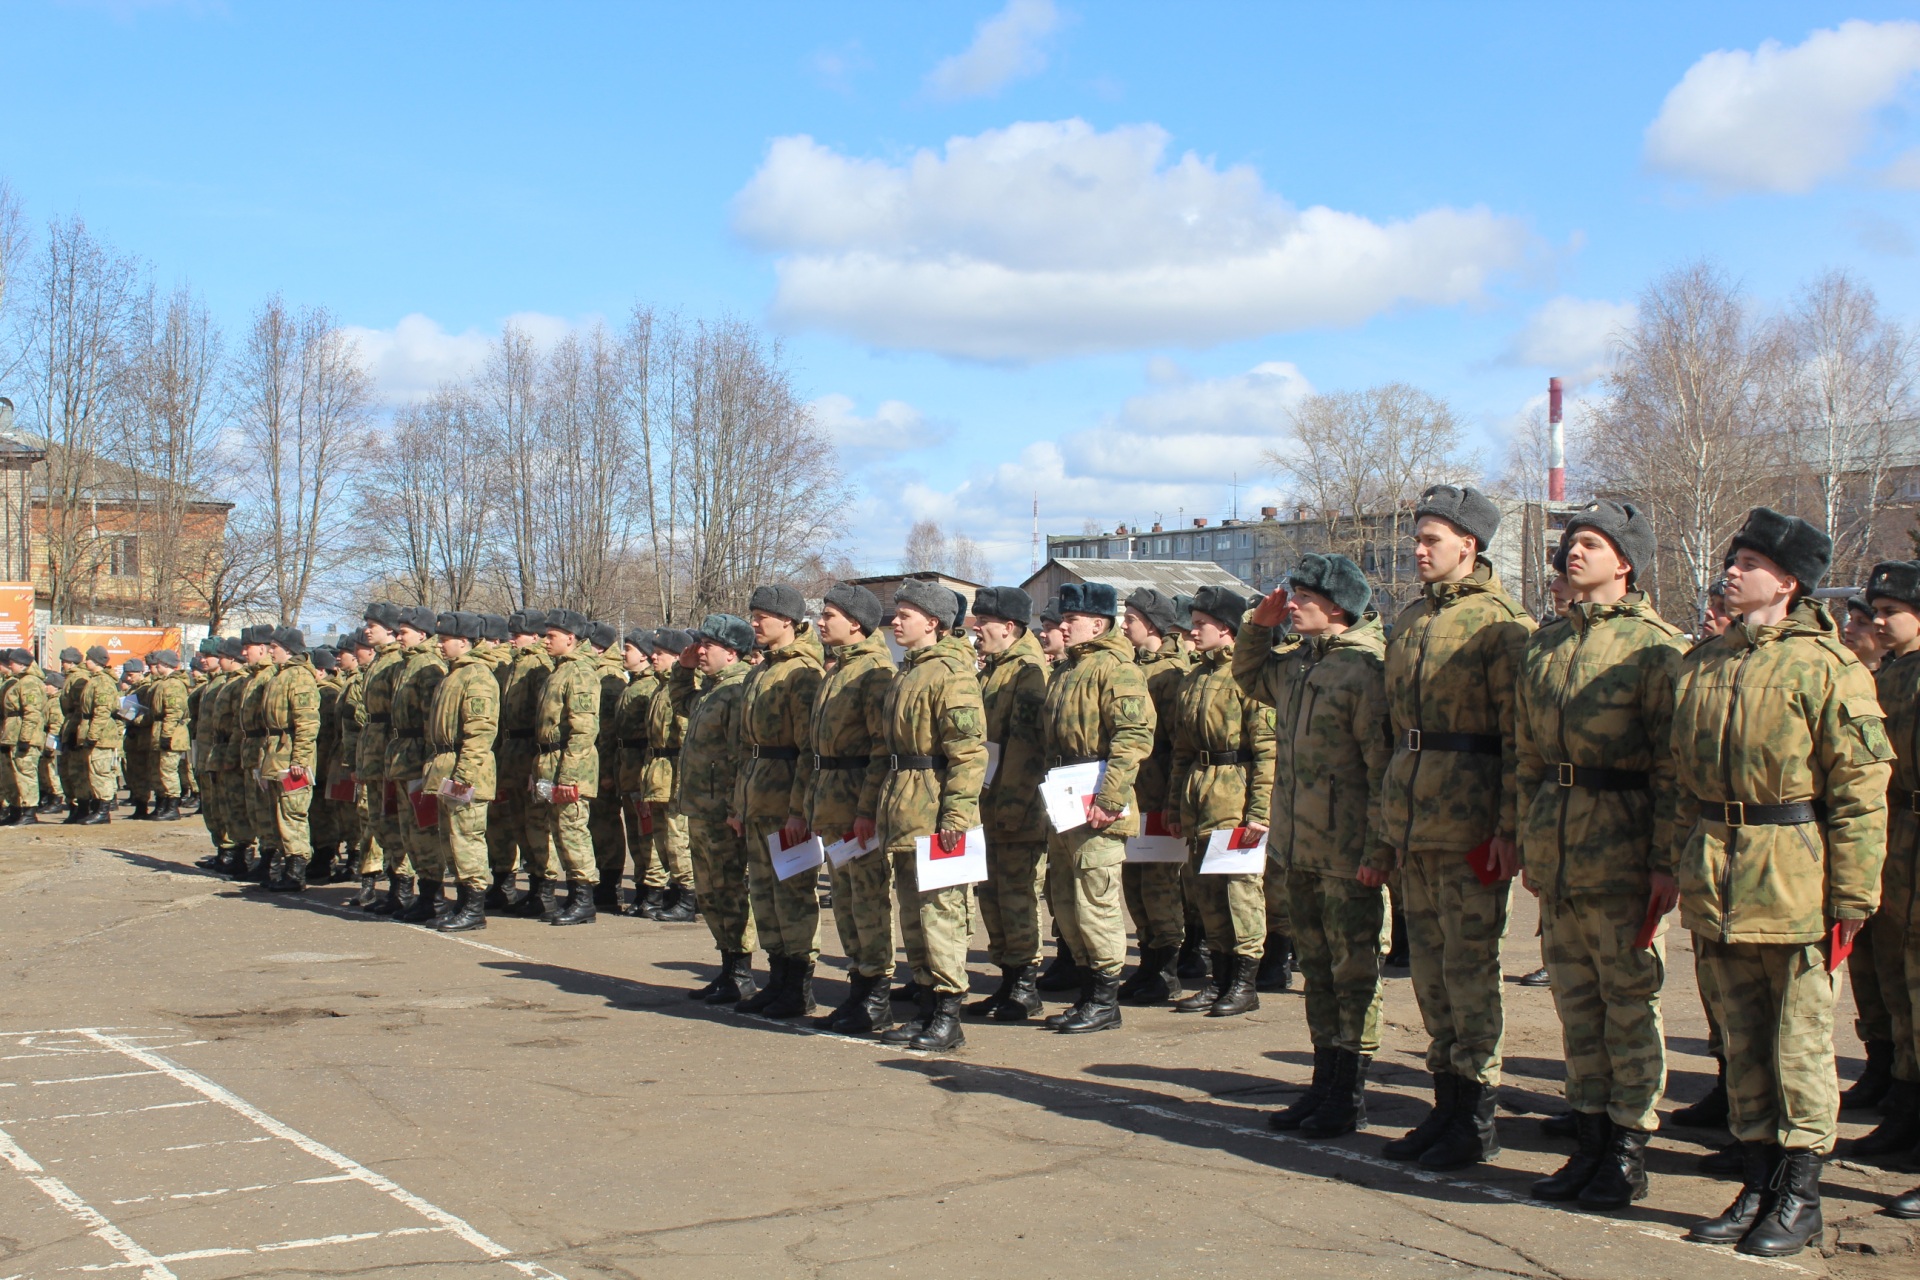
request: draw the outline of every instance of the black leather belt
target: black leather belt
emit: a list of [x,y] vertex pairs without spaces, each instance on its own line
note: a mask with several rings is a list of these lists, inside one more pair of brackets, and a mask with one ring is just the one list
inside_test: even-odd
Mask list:
[[757,746],[749,746],[749,758],[788,761],[797,761],[800,755],[798,747]]
[[1710,822],[1721,822],[1731,827],[1759,825],[1796,825],[1815,822],[1819,816],[1819,809],[1814,803],[1802,801],[1777,804],[1765,804],[1702,802],[1700,806],[1701,817]]
[[1564,788],[1578,787],[1602,792],[1624,792],[1649,790],[1652,783],[1649,772],[1597,767],[1578,766],[1567,763],[1555,765],[1557,784]]
[[945,756],[892,754],[888,757],[890,770],[894,772],[925,770],[932,770],[946,767],[948,762]]
[[820,770],[837,771],[861,769],[867,768],[871,760],[871,756],[857,756],[833,757],[814,754],[814,767]]
[[536,731],[531,729],[524,730],[509,730],[505,736],[510,740],[531,740],[535,738]]
[[250,729],[248,730],[243,730],[243,736],[247,738],[262,738],[266,736],[266,730],[262,729],[254,730]]
[[424,729],[397,729],[393,731],[395,737],[402,740],[419,739],[424,737]]
[[656,759],[677,757],[680,753],[680,747],[659,747],[652,749],[651,755]]
[[1891,808],[1903,808],[1910,812],[1920,814],[1920,791],[1913,791],[1889,788],[1888,796]]
[[1499,734],[1446,733],[1426,732],[1416,729],[1407,731],[1402,743],[1410,752],[1439,751],[1473,754],[1498,755],[1502,754],[1502,740]]
[[391,719],[391,714],[383,714],[369,713],[368,718],[369,723],[390,723]]
[[639,738],[625,738],[620,740],[620,744],[623,748],[632,749],[644,749],[648,743],[648,739],[644,737]]
[[1106,761],[1106,756],[1052,756],[1048,761],[1048,768],[1059,768]]
[[1252,753],[1236,750],[1212,752],[1203,751],[1197,752],[1197,762],[1202,767],[1228,766],[1252,762]]

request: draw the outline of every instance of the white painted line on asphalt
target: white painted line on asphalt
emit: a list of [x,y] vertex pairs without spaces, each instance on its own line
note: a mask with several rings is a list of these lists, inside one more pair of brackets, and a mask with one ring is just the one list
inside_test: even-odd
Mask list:
[[166,1103],[143,1107],[41,1116],[0,1118],[0,1125],[128,1115],[154,1111],[202,1106],[206,1103],[201,1100]]
[[396,1183],[280,1121],[211,1080],[153,1052],[97,1029],[74,1029],[77,1033],[166,1075],[206,1099],[239,1114],[264,1131],[287,1142],[351,1178],[381,1192],[469,1244],[478,1251],[538,1280],[564,1280],[553,1272],[537,1264],[513,1259],[511,1250],[491,1239],[457,1216],[400,1187]]
[[36,1080],[27,1083],[37,1086],[90,1082],[138,1077],[158,1074],[152,1071],[137,1071],[131,1072],[112,1073],[90,1076]]
[[143,1280],[177,1280],[176,1275],[156,1257],[133,1240],[57,1178],[51,1176],[4,1131],[0,1129],[0,1156],[73,1218],[85,1225],[91,1234],[117,1251],[125,1261],[122,1266],[141,1268]]

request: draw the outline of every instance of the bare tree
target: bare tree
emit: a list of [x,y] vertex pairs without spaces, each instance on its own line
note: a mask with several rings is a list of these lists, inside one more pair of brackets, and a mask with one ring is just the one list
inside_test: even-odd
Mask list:
[[396,416],[389,436],[376,450],[377,464],[364,475],[362,509],[379,510],[388,517],[379,526],[390,556],[400,565],[399,581],[413,598],[436,608],[463,610],[473,606],[481,589],[481,566],[490,549],[487,539],[496,483],[494,471],[498,456],[481,404],[465,388],[445,385],[426,403],[404,407]]
[[618,569],[631,550],[635,496],[620,480],[632,452],[626,413],[631,406],[624,382],[626,369],[619,346],[604,327],[596,326],[584,335],[572,334],[558,344],[547,361],[542,380],[539,422],[545,471],[537,506],[541,519],[540,559],[550,595],[558,602],[591,615],[616,612]]
[[977,543],[965,534],[947,535],[935,520],[918,520],[910,529],[900,563],[902,573],[931,571],[970,581],[985,582],[991,571]]
[[[8,318],[8,306],[13,294],[17,275],[24,264],[28,243],[26,227],[20,203],[10,184],[0,177],[0,321]],[[18,370],[20,362],[31,349],[31,343],[9,344],[0,349],[0,381],[9,381]]]
[[533,604],[542,589],[538,562],[537,495],[544,486],[537,392],[540,358],[528,333],[511,323],[504,328],[479,377],[475,392],[487,429],[500,453],[495,475],[493,509],[505,530],[505,544],[497,558],[505,598],[524,606]]
[[199,602],[206,614],[210,634],[218,634],[234,615],[253,612],[270,603],[270,559],[265,531],[255,526],[244,511],[233,514],[221,539],[192,543],[183,549],[191,559],[183,576],[183,593]]

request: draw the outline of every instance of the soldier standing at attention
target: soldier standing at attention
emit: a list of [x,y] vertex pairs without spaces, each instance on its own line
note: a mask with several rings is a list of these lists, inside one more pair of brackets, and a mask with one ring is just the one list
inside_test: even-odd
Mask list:
[[199,642],[193,664],[195,675],[188,690],[187,723],[189,734],[188,761],[192,792],[197,797],[200,814],[204,817],[211,790],[204,777],[207,767],[198,743],[201,725],[201,708],[206,695],[221,670],[218,655],[219,637],[210,635]]
[[60,713],[60,750],[58,764],[70,812],[61,825],[79,824],[90,813],[85,765],[85,748],[77,741],[80,731],[79,708],[87,687],[87,674],[81,666],[83,656],[79,648],[67,647],[59,655],[63,680],[58,704]]
[[[1874,942],[1878,913],[1862,927],[1854,945],[1859,958],[1846,966],[1855,1008],[1855,1030],[1867,1053],[1867,1064],[1861,1078],[1841,1095],[1841,1110],[1879,1106],[1891,1087],[1893,1051],[1898,1038],[1891,1004],[1902,997],[1883,990],[1880,975],[1872,958],[1879,951]],[[1878,673],[1890,659],[1884,633],[1878,624],[1870,582],[1869,593],[1847,597],[1842,619],[1842,641],[1878,680]],[[1878,1132],[1866,1139],[1868,1152],[1880,1144]],[[1882,702],[1891,715],[1893,705],[1883,697]],[[1854,1143],[1854,1154],[1863,1154],[1860,1142]],[[1898,808],[1890,804],[1890,825]],[[1893,1149],[1911,1144],[1911,1137]],[[1895,560],[1881,565],[1899,565]]]
[[974,629],[982,661],[980,673],[988,743],[998,751],[998,766],[981,795],[982,825],[987,839],[988,880],[975,888],[989,939],[989,958],[1001,971],[1000,987],[989,997],[966,1007],[966,1012],[1008,1022],[1025,1021],[1043,1010],[1037,987],[1041,946],[1040,903],[1049,825],[1038,788],[1045,771],[1044,722],[1048,667],[1037,638],[1028,630],[1034,612],[1030,595],[1019,587],[987,587],[974,595]]
[[1125,951],[1119,868],[1124,860],[1125,838],[1140,831],[1133,784],[1139,767],[1153,749],[1155,716],[1145,677],[1124,637],[1115,629],[1117,604],[1115,589],[1104,583],[1069,583],[1062,585],[1059,604],[1067,653],[1049,685],[1045,713],[1047,764],[1052,768],[1103,761],[1104,775],[1083,825],[1049,835],[1047,884],[1049,903],[1065,941],[1084,968],[1079,1001],[1070,1011],[1046,1019],[1050,1029],[1075,1035],[1121,1026],[1118,992]]
[[353,799],[339,803],[337,811],[340,860],[334,875],[334,880],[352,880],[357,886],[363,883],[361,872],[366,826],[366,802],[362,789],[352,783],[353,764],[357,760],[359,736],[364,726],[364,654],[372,656],[361,632],[357,629],[343,637],[335,655],[340,683],[336,702],[337,727],[330,777],[322,781],[323,787],[341,780],[352,786]]
[[914,977],[920,1017],[881,1036],[883,1042],[919,1052],[945,1052],[965,1045],[959,1009],[970,982],[965,960],[973,927],[971,884],[921,891],[917,874],[916,838],[927,837],[950,849],[979,823],[979,794],[986,768],[985,717],[972,647],[951,632],[951,621],[959,616],[963,605],[956,593],[933,582],[907,580],[894,595],[893,637],[906,653],[901,673],[887,685],[882,715],[886,733],[875,746],[888,752],[890,772],[879,799],[878,834],[892,866],[902,932]]
[[434,692],[447,671],[434,642],[443,625],[453,626],[452,617],[422,605],[403,610],[397,631],[403,658],[393,690],[384,774],[398,802],[398,825],[415,882],[414,903],[393,916],[402,923],[432,923],[442,903],[448,850],[436,822],[422,826],[414,798],[424,790],[424,775],[429,754],[425,738],[427,718]]
[[540,751],[534,770],[536,792],[529,804],[530,816],[543,832],[568,880],[567,907],[557,910],[552,880],[542,884],[542,918],[555,925],[591,924],[597,917],[594,895],[598,873],[588,821],[588,804],[597,790],[600,774],[597,748],[601,673],[597,654],[578,643],[590,623],[574,610],[550,610],[545,619],[545,648],[555,664],[543,687],[536,717],[536,743]]
[[439,796],[439,822],[457,880],[456,908],[440,920],[436,928],[447,933],[486,928],[484,900],[491,881],[487,835],[488,804],[494,797],[495,762],[494,749],[499,713],[499,688],[488,656],[476,651],[475,644],[485,636],[486,620],[477,613],[453,613],[454,626],[439,632],[438,647],[449,671],[436,687],[427,722],[427,742],[432,755],[424,779],[426,788]]
[[211,793],[218,795],[219,825],[213,832],[222,862],[216,869],[237,880],[245,876],[254,836],[240,772],[239,698],[246,679],[241,656],[244,650],[238,637],[222,637],[219,651],[220,681],[204,699],[205,721],[202,731],[206,739],[204,757],[207,763]]
[[147,655],[152,674],[146,685],[145,702],[152,712],[146,728],[151,759],[150,774],[157,800],[150,816],[159,822],[180,820],[182,756],[190,747],[190,683],[180,668],[180,656],[172,650],[160,650]]
[[70,807],[66,778],[64,725],[65,719],[62,704],[67,678],[63,671],[46,671],[46,707],[48,740],[50,744],[41,758],[41,789],[44,798],[41,807],[42,813],[57,813]]
[[18,788],[15,784],[12,763],[20,733],[20,711],[14,710],[10,713],[14,690],[20,678],[13,668],[14,650],[0,650],[0,758],[0,803],[0,826],[15,825],[20,808]]
[[[582,639],[594,652],[600,685],[599,715],[596,748],[600,773],[596,791],[588,804],[588,818],[598,877],[594,895],[595,906],[619,913],[622,907],[621,888],[628,852],[619,777],[621,751],[618,728],[618,708],[630,680],[618,629],[611,624],[593,620]],[[644,854],[635,848],[636,891],[639,885],[639,864]]]
[[[1135,787],[1136,804],[1141,814],[1158,813],[1176,820],[1180,801],[1170,790],[1177,702],[1183,679],[1194,663],[1176,640],[1177,609],[1172,597],[1150,587],[1134,591],[1124,606],[1123,631],[1144,674],[1155,709],[1155,742],[1151,754],[1140,766]],[[1149,1005],[1172,999],[1182,993],[1176,965],[1185,940],[1185,896],[1182,885],[1183,866],[1177,863],[1125,863],[1121,873],[1123,896],[1140,946],[1140,964],[1120,988],[1120,998],[1128,1004]]]
[[616,706],[614,740],[617,751],[615,786],[629,850],[633,858],[635,891],[632,906],[621,913],[646,918],[663,903],[669,875],[658,853],[657,831],[644,802],[644,777],[648,739],[648,716],[652,697],[662,682],[653,669],[654,638],[651,632],[635,628],[624,637],[621,652],[627,680]]
[[76,742],[84,753],[82,765],[76,767],[77,777],[84,768],[88,812],[80,825],[95,825],[109,823],[119,783],[119,755],[125,732],[124,722],[117,715],[119,691],[109,671],[110,655],[104,647],[94,646],[86,650],[80,696],[77,700],[77,725]]
[[13,678],[8,682],[0,709],[0,741],[6,745],[5,768],[9,775],[10,807],[3,826],[36,825],[40,801],[39,775],[45,740],[48,735],[46,677],[28,649],[14,649],[6,657]]
[[129,793],[130,820],[147,820],[150,816],[149,796],[154,795],[156,779],[153,775],[153,754],[150,746],[149,733],[152,719],[151,690],[147,663],[137,657],[129,657],[122,665],[118,692],[121,696],[132,695],[138,708],[131,714],[123,710],[116,713],[123,726],[122,762]]
[[1829,614],[1811,595],[1831,564],[1831,541],[1809,523],[1757,507],[1733,538],[1725,603],[1740,622],[1686,655],[1676,686],[1672,744],[1684,806],[1694,809],[1679,862],[1682,917],[1701,955],[1705,993],[1724,1037],[1731,1130],[1743,1160],[1743,1188],[1722,1216],[1694,1224],[1687,1238],[1772,1258],[1796,1253],[1822,1230],[1819,1180],[1823,1158],[1834,1146],[1838,1108],[1833,1039],[1834,984],[1827,945],[1848,946],[1877,905],[1886,834],[1886,790],[1893,755],[1871,677],[1844,645]]
[[659,922],[691,922],[695,917],[695,896],[687,817],[670,806],[676,792],[687,715],[696,692],[694,664],[699,650],[688,631],[663,629],[656,633],[651,661],[659,684],[649,700],[647,712],[647,753],[643,779],[643,802],[650,814],[655,846],[670,878],[659,906],[647,906],[642,913]]
[[312,851],[309,819],[315,788],[319,726],[319,696],[303,633],[295,627],[277,628],[267,646],[274,670],[262,698],[261,716],[264,733],[259,769],[262,788],[274,805],[275,846],[282,855],[266,886],[270,892],[303,892]]
[[733,615],[709,614],[689,639],[695,664],[706,680],[687,712],[673,811],[687,819],[691,854],[700,907],[721,957],[721,969],[712,981],[689,992],[687,997],[715,1004],[739,1004],[753,996],[756,989],[750,963],[757,939],[748,882],[748,855],[739,827],[731,818],[736,779],[742,768],[741,708],[750,666],[742,657],[754,644],[751,624]]
[[275,668],[269,645],[276,629],[265,623],[244,629],[241,636],[247,672],[239,695],[240,763],[250,826],[258,843],[258,856],[247,874],[262,889],[269,885],[282,852],[277,840],[278,824],[276,799],[262,779],[261,762],[265,747],[264,698]]
[[1199,875],[1211,833],[1242,827],[1261,835],[1269,832],[1275,763],[1275,714],[1237,687],[1234,666],[1236,639],[1248,602],[1238,593],[1215,586],[1202,587],[1190,605],[1196,660],[1166,714],[1175,727],[1170,799],[1169,829],[1188,840],[1189,860],[1182,868],[1188,897],[1197,904],[1211,948],[1213,974],[1194,995],[1173,1005],[1176,1012],[1202,1012],[1215,1017],[1234,1016],[1260,1008],[1255,983],[1267,939],[1264,873]]
[[372,828],[367,853],[362,862],[363,874],[376,851],[388,880],[387,894],[364,908],[374,914],[391,916],[411,908],[415,898],[413,868],[409,858],[404,822],[411,821],[401,784],[386,779],[386,763],[391,735],[392,705],[407,658],[397,633],[404,610],[392,603],[377,602],[367,607],[362,624],[375,652],[364,682],[365,721],[357,754],[356,779],[367,790]]
[[819,910],[816,876],[803,873],[783,882],[776,877],[767,840],[774,835],[801,841],[811,835],[806,816],[812,766],[810,739],[812,702],[823,679],[823,651],[816,630],[805,619],[804,600],[796,589],[783,583],[757,587],[750,598],[749,617],[757,641],[766,646],[766,657],[747,681],[740,712],[742,761],[729,820],[746,842],[754,914],[768,952],[769,978],[766,988],[743,1004],[743,1012],[764,1012],[773,1017],[794,1017],[813,1012],[812,975],[818,950]]
[[[490,875],[492,882],[486,906],[535,919],[544,913],[542,887],[559,879],[546,831],[534,827],[530,805],[538,749],[535,737],[537,716],[544,685],[553,664],[544,647],[545,614],[528,610],[510,613],[506,622],[513,657],[502,678],[501,721],[496,741],[497,795],[488,822]],[[529,888],[523,897],[515,888],[516,866],[525,867]],[[550,890],[543,899],[552,902]]]
[[1666,1078],[1659,996],[1666,969],[1665,939],[1658,932],[1644,950],[1636,941],[1647,919],[1663,920],[1677,902],[1674,825],[1677,800],[1670,742],[1674,682],[1681,656],[1678,630],[1661,619],[1636,583],[1640,567],[1653,565],[1657,545],[1653,531],[1635,506],[1596,500],[1570,518],[1563,535],[1565,575],[1572,595],[1564,623],[1539,630],[1527,651],[1518,688],[1516,742],[1523,882],[1540,900],[1545,957],[1563,1033],[1567,1099],[1573,1108],[1578,1150],[1557,1173],[1532,1185],[1535,1198],[1618,1210],[1647,1195],[1645,1152]]
[[[829,844],[850,838],[869,844],[876,839],[880,795],[889,775],[885,702],[896,668],[884,635],[879,634],[882,604],[868,589],[842,582],[826,591],[817,630],[832,659],[832,667],[820,685],[811,711],[810,748],[813,758],[806,821]],[[852,1035],[883,1031],[892,1025],[890,984],[894,966],[894,917],[888,853],[878,847],[830,869],[834,921],[850,968],[848,997],[824,1020],[828,1028]]]
[[[1514,729],[1515,683],[1533,623],[1504,590],[1484,551],[1500,524],[1499,508],[1473,488],[1429,487],[1415,508],[1415,562],[1423,593],[1403,611],[1386,650],[1386,682],[1396,746],[1381,791],[1384,832],[1397,848],[1405,891],[1413,986],[1430,1040],[1427,1062],[1434,1079],[1435,1106],[1414,1130],[1386,1145],[1382,1154],[1435,1169],[1455,1169],[1499,1154],[1495,1109],[1504,1027],[1499,949],[1507,927],[1512,875],[1517,871]],[[1493,878],[1484,884],[1469,859],[1478,856]]]

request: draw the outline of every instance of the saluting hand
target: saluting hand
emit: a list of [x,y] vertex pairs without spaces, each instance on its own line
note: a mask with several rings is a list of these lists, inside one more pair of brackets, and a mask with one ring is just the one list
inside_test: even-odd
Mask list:
[[1290,596],[1284,587],[1277,587],[1272,591],[1264,596],[1252,612],[1250,620],[1257,625],[1270,628],[1280,625],[1286,618],[1286,606]]

